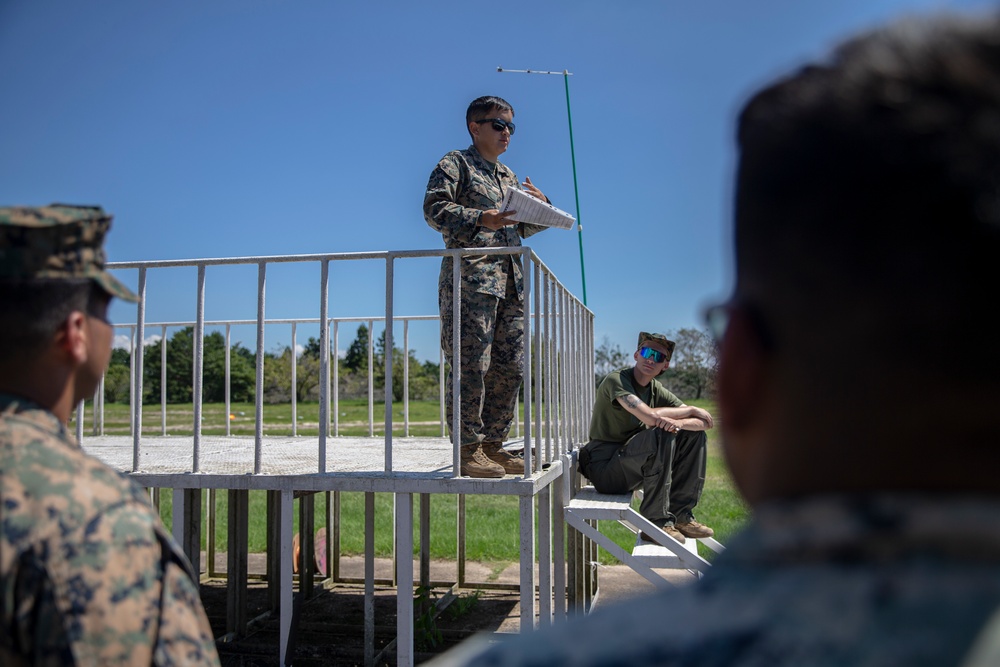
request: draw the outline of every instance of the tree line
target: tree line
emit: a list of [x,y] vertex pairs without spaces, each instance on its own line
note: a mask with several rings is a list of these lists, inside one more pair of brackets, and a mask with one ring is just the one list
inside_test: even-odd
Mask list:
[[[166,403],[191,403],[193,398],[194,327],[177,330],[167,341],[161,340],[143,347],[143,403],[161,403],[161,391],[166,391]],[[674,393],[683,399],[712,398],[715,390],[716,347],[707,331],[686,328],[668,332],[667,336],[677,343],[670,367],[659,379]],[[361,324],[343,359],[338,362],[338,389],[340,397],[347,399],[366,398],[368,390],[368,326]],[[264,354],[263,401],[268,404],[289,403],[292,395],[291,348],[286,346]],[[204,335],[203,401],[207,403],[225,402],[225,337],[218,331]],[[237,343],[230,347],[230,397],[233,402],[254,402],[256,389],[256,353]],[[320,340],[310,336],[297,360],[294,392],[297,401],[318,401],[321,379]],[[418,360],[411,349],[405,357],[409,366],[409,397],[413,400],[437,400],[439,395],[440,364]],[[130,353],[117,347],[112,353],[104,384],[104,397],[107,402],[128,403],[130,387]],[[594,370],[597,384],[610,370],[633,365],[632,350],[625,350],[605,337],[595,351]],[[374,344],[372,380],[377,399],[381,397],[385,383],[385,330]],[[403,350],[393,346],[393,401],[403,401]],[[161,386],[162,347],[167,344],[165,388]]]

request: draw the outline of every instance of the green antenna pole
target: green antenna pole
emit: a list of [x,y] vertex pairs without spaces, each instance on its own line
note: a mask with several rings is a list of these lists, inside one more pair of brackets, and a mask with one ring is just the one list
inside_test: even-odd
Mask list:
[[587,305],[582,229],[580,218],[579,196],[577,178],[573,137],[568,78],[572,73],[565,70],[561,72],[533,70],[514,70],[498,67],[497,72],[507,72],[533,74],[563,75],[565,85],[571,154],[578,235],[579,242],[583,305]]
[[568,78],[569,74],[565,69],[563,72],[565,86],[571,153],[577,222],[582,283],[582,290],[583,304],[587,306],[587,298],[583,247],[582,224],[580,216],[579,195],[578,190],[572,124]]

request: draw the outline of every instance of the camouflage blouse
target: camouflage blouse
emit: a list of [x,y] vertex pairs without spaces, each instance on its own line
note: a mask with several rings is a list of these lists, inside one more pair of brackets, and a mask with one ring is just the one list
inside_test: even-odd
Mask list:
[[219,660],[208,621],[200,601],[190,566],[161,523],[141,488],[83,451],[54,415],[31,402],[0,394],[0,665],[218,665]]
[[[522,246],[520,240],[546,228],[541,226],[524,224],[508,226],[496,231],[480,226],[479,221],[483,210],[497,209],[507,188],[522,189],[515,173],[502,163],[490,163],[482,157],[473,145],[466,150],[450,152],[441,159],[429,178],[423,205],[424,216],[428,224],[441,234],[447,248],[489,248]],[[518,299],[522,297],[523,285],[521,258],[499,255],[468,255],[463,258],[462,268],[463,290],[468,289],[502,298],[515,296],[506,294],[508,271],[512,271]],[[450,288],[451,274],[451,259],[444,257],[440,277]]]

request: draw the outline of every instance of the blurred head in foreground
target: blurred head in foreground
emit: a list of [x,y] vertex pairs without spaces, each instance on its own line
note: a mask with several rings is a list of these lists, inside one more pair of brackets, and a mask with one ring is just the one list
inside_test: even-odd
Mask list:
[[719,413],[729,462],[739,488],[750,502],[833,491],[998,491],[995,469],[1000,453],[993,440],[1000,431],[1000,351],[989,315],[1000,292],[1000,65],[1000,29],[995,19],[942,17],[934,20],[907,20],[843,43],[826,62],[809,66],[755,94],[739,115],[735,218],[736,287],[730,302],[709,312],[720,335]]

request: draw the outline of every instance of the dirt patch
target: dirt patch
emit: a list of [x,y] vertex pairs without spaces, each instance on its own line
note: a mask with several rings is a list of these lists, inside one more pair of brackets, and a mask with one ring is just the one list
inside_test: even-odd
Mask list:
[[[478,589],[472,584],[454,592],[445,585],[414,592],[414,663],[420,664],[480,633],[516,633],[519,629],[519,593],[515,590]],[[328,587],[317,585],[311,598],[303,602],[296,586],[294,601],[292,645],[290,655],[295,665],[361,665],[365,663],[364,584],[339,583]],[[264,580],[250,579],[247,597],[247,618],[251,620],[247,636],[228,640],[218,644],[223,667],[278,667],[280,623],[278,614],[271,614],[270,595]],[[396,588],[386,585],[376,585],[374,599],[374,625],[376,665],[396,665],[395,649],[397,606]],[[227,592],[225,579],[210,579],[201,583],[201,596],[216,638],[225,635],[227,622]],[[351,580],[359,560],[363,570],[363,559],[345,559],[342,576]],[[432,568],[431,580],[439,581],[437,576],[455,565],[445,561]],[[389,563],[377,558],[376,580]],[[469,563],[471,567],[483,569],[472,574],[491,573],[490,567]],[[250,571],[263,571],[262,563],[252,563]]]

